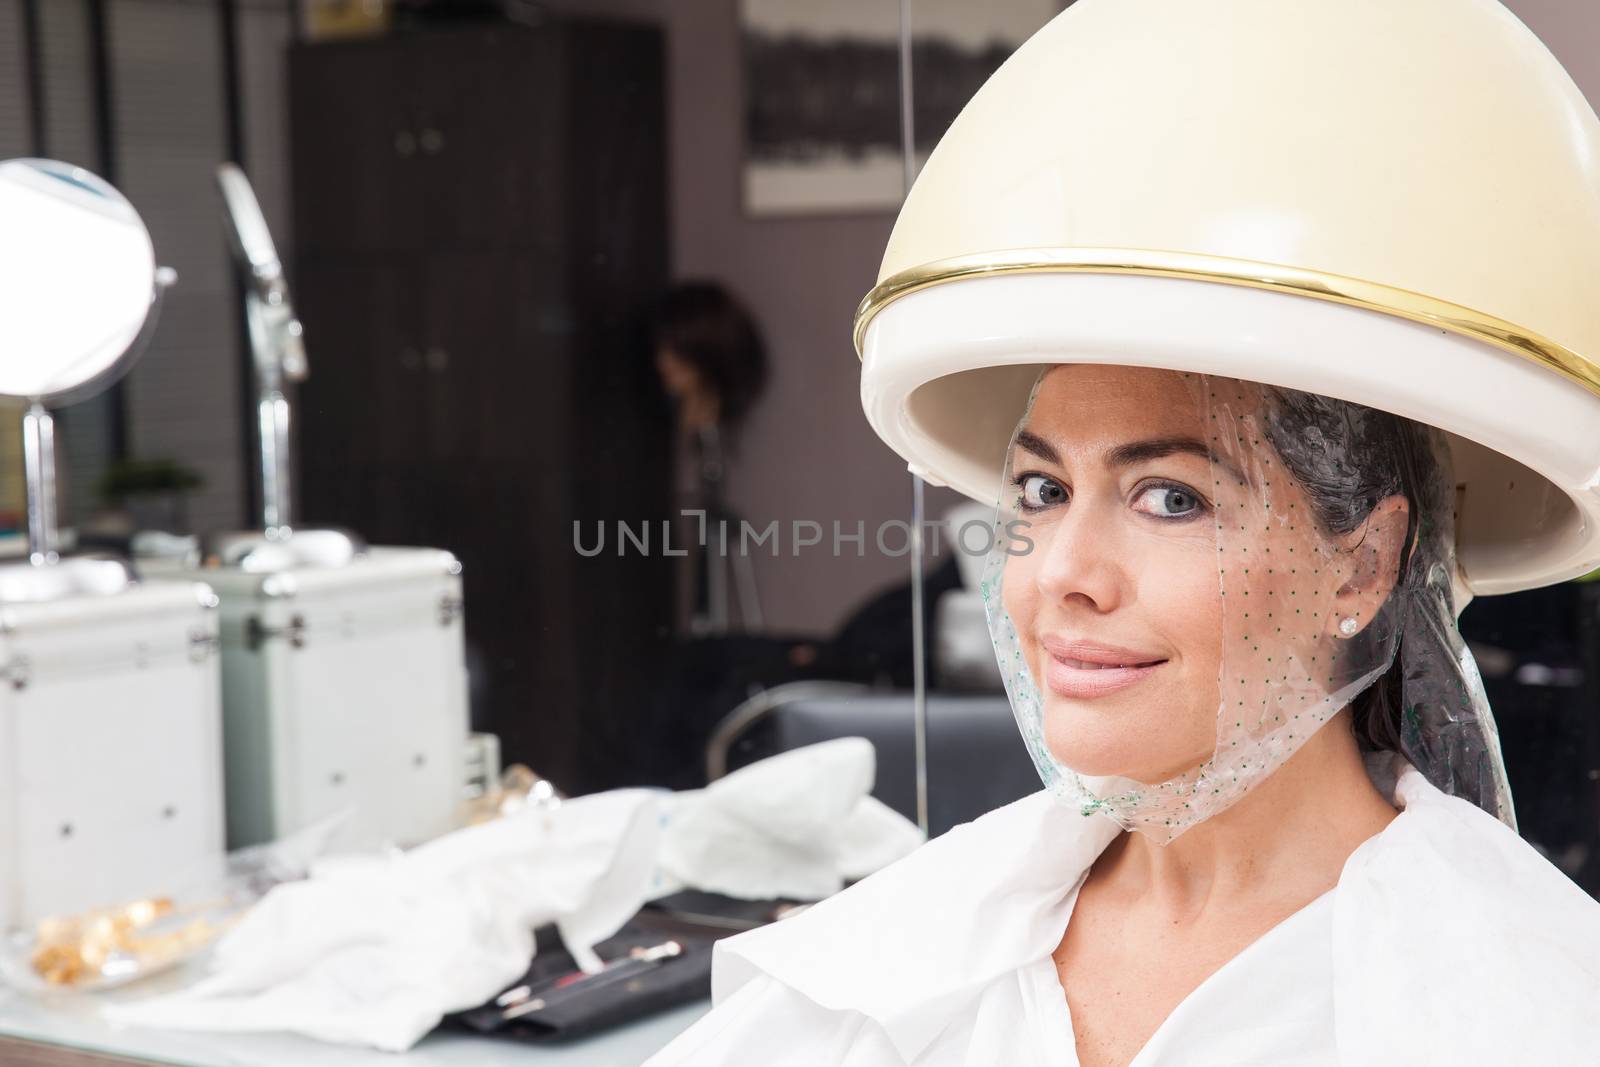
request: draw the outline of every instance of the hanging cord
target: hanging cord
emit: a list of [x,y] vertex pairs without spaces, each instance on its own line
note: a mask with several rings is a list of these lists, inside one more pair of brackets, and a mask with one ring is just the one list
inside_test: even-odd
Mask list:
[[[924,620],[924,481],[912,472],[911,592],[912,602],[913,721],[916,782],[917,823],[926,836],[929,830],[928,796],[927,707]],[[900,118],[905,189],[908,193],[916,175],[916,160],[913,117],[913,85],[911,23],[911,0],[899,0],[899,23]]]

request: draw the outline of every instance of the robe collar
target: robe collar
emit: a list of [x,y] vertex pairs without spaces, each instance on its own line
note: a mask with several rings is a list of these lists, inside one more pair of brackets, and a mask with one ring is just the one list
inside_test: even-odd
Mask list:
[[[1482,1062],[1483,1027],[1499,1024],[1518,982],[1542,989],[1550,976],[1576,986],[1572,995],[1600,998],[1600,907],[1514,833],[1469,802],[1445,795],[1404,759],[1389,756],[1368,765],[1374,781],[1403,812],[1349,856],[1334,895],[1334,974],[1341,1053],[1406,1033],[1418,1035],[1417,1062],[1436,1062],[1445,1045],[1460,1055],[1449,1062]],[[1074,889],[1120,828],[1103,814],[1086,815],[1042,790],[953,830],[799,916],[718,942],[713,984],[716,1003],[759,975],[768,975],[827,1009],[856,1012],[876,1022],[905,1061],[914,1061],[992,981],[1049,956],[1065,931]],[[1528,1001],[1523,1015],[1544,1013],[1544,1038],[1575,1041],[1576,1011],[1569,1020]],[[1531,953],[1514,949],[1531,926],[1563,929],[1562,944]],[[1512,963],[1490,979],[1477,952],[1486,929]],[[1408,1062],[1391,1048],[1371,1048],[1372,1062]],[[1479,1028],[1446,1025],[1475,1010]]]
[[912,1061],[936,1038],[956,1012],[995,979],[1041,957],[1058,945],[1069,915],[1071,893],[1096,858],[1122,830],[1104,814],[1083,815],[1043,790],[946,832],[903,859],[795,917],[717,942],[713,984],[716,1003],[759,974],[769,975],[827,1009],[856,1011],[879,1023],[902,1058]]

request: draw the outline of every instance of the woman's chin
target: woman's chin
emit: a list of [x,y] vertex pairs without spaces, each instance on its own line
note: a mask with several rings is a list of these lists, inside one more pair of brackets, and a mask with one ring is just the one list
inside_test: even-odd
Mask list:
[[1125,740],[1105,739],[1083,736],[1080,732],[1047,728],[1045,732],[1045,744],[1055,760],[1079,775],[1090,777],[1133,777],[1130,771],[1137,770],[1143,762]]
[[1119,729],[1107,729],[1047,713],[1044,734],[1046,747],[1057,762],[1082,776],[1096,778],[1123,778],[1150,785],[1168,781],[1201,764],[1210,754],[1198,756],[1173,750],[1156,751],[1152,734],[1129,730],[1125,725]]

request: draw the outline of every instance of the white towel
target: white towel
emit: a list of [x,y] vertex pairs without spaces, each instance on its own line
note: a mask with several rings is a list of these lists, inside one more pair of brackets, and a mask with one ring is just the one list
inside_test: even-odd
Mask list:
[[568,800],[555,809],[533,809],[449,834],[400,855],[339,857],[316,865],[309,879],[273,888],[215,948],[206,977],[181,992],[107,1006],[106,1018],[126,1025],[201,1031],[289,1031],[331,1042],[404,1052],[449,1013],[482,1005],[522,975],[534,953],[534,928],[556,923],[566,947],[587,971],[600,966],[591,946],[615,933],[650,898],[687,886],[752,899],[818,899],[912,851],[924,840],[915,825],[870,797],[876,754],[866,739],[846,738],[798,749],[752,765],[697,791],[621,790]]
[[568,949],[587,970],[599,966],[591,946],[618,930],[641,907],[650,883],[659,833],[658,793],[643,790],[621,790],[568,801],[555,810],[534,810],[455,832],[398,856],[349,859],[318,869],[309,880],[274,888],[216,948],[208,976],[180,993],[106,1008],[108,1019],[129,1025],[211,1031],[291,1031],[328,1041],[404,1052],[436,1025],[444,1014],[481,1005],[523,974],[534,953],[534,928],[555,922]]
[[908,854],[925,840],[917,826],[869,795],[875,776],[875,750],[869,740],[850,736],[793,750],[744,767],[702,789],[673,794],[668,800],[657,884],[652,897],[687,887],[748,899],[819,900],[841,889],[846,880],[860,878]]

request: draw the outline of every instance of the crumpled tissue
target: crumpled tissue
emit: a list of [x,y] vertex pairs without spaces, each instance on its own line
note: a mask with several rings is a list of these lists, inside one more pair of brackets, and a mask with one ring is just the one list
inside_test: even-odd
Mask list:
[[534,951],[534,928],[554,922],[567,949],[587,971],[601,966],[591,946],[619,930],[647,899],[660,833],[659,792],[621,790],[568,800],[555,810],[537,809],[452,833],[396,856],[346,858],[315,868],[309,879],[276,887],[217,945],[208,976],[179,993],[108,1007],[105,1016],[118,1023],[158,1028],[217,1031],[290,1031],[326,1041],[404,1052],[437,1024],[444,1014],[481,1005],[525,972]]
[[916,849],[925,837],[916,825],[870,795],[875,775],[875,748],[866,738],[846,737],[792,750],[744,767],[702,789],[675,793],[665,799],[665,820],[656,885],[651,891],[652,898],[688,887],[746,899],[818,900],[840,890],[846,882],[866,876]]
[[482,1005],[522,975],[535,951],[534,928],[552,923],[583,970],[600,969],[592,946],[615,933],[648,899],[689,887],[750,899],[817,900],[911,852],[924,838],[916,826],[870,796],[875,770],[875,750],[865,738],[845,738],[802,748],[759,762],[695,791],[619,790],[571,799],[554,808],[536,807],[451,833],[399,855],[336,857],[316,863],[308,879],[276,886],[216,945],[207,975],[181,992],[105,1007],[110,1021],[143,1027],[227,1032],[288,1031],[331,1042],[404,1052],[449,1014]]

